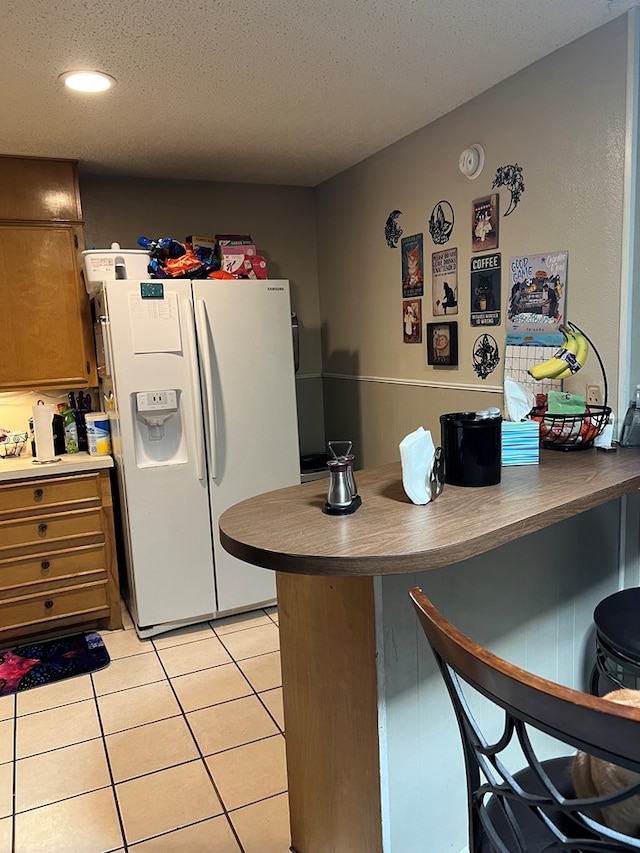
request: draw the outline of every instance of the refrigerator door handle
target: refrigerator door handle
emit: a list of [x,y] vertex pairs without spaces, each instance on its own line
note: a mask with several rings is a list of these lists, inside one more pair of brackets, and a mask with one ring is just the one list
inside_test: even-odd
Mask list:
[[108,332],[108,325],[106,315],[100,315],[98,319],[101,331],[104,356],[104,376],[111,379],[111,365],[110,344]]
[[192,398],[192,436],[196,454],[197,476],[199,481],[204,481],[206,477],[203,447],[204,436],[198,426],[202,424],[202,413],[200,401],[200,389],[197,374],[197,353],[195,341],[195,329],[191,302],[187,298],[183,302],[183,315],[185,319],[187,333],[186,335],[187,347],[191,364],[190,375],[190,387]]
[[208,320],[205,300],[199,299],[195,300],[196,308],[196,324],[198,344],[200,351],[200,359],[204,380],[206,400],[206,405],[205,409],[209,435],[208,450],[209,472],[211,479],[216,479],[217,475],[216,432],[216,417],[212,370],[212,356],[209,345],[208,328]]
[[295,312],[291,312],[292,334],[294,358],[294,372],[297,373],[299,369],[299,324],[297,315]]

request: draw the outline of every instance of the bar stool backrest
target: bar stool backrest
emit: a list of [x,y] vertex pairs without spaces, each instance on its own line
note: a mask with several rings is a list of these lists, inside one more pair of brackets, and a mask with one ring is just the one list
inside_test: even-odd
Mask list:
[[[590,799],[577,799],[571,783],[570,768],[576,748],[640,774],[640,709],[608,701],[552,682],[510,664],[468,638],[445,619],[419,588],[414,588],[410,596],[449,693],[460,730],[466,767],[469,814],[470,853],[522,853],[560,851],[602,851],[608,853],[640,849],[640,839],[616,832],[603,824],[601,808],[640,794],[640,782],[622,792]],[[498,707],[505,722],[497,738],[487,738],[472,713],[465,683]],[[540,761],[531,742],[539,739],[534,730],[550,735],[569,749],[564,757]],[[504,754],[513,755],[517,743],[526,765],[513,773]],[[638,807],[638,827],[640,835],[640,811]]]

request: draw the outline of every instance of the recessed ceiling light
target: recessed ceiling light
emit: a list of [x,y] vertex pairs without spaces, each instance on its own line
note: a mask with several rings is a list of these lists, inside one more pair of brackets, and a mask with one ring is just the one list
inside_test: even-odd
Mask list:
[[92,71],[69,71],[60,75],[58,79],[64,82],[66,86],[72,89],[83,92],[100,92],[105,91],[115,85],[117,81],[109,75],[102,72]]

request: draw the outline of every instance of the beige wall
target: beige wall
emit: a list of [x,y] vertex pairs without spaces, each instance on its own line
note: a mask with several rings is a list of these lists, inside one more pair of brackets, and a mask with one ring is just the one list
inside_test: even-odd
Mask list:
[[270,278],[287,278],[291,284],[292,309],[298,314],[300,326],[300,368],[297,382],[301,452],[323,449],[324,441],[322,398],[320,332],[315,225],[315,203],[313,189],[307,188],[218,183],[118,178],[80,174],[80,185],[85,225],[85,241],[87,248],[106,248],[115,240],[123,247],[135,248],[138,236],[169,236],[182,241],[189,233],[203,236],[234,232],[250,233],[267,259]]
[[[567,315],[593,337],[606,365],[610,403],[616,408],[620,297],[627,32],[627,17],[621,17],[526,69],[442,118],[313,190],[304,188],[80,176],[87,246],[107,247],[114,239],[131,248],[140,234],[182,237],[194,232],[249,231],[269,260],[271,276],[291,279],[293,307],[301,322],[301,361],[298,391],[302,453],[323,448],[324,439],[352,438],[360,467],[397,459],[400,438],[421,424],[439,436],[439,413],[502,404],[503,364],[483,382],[472,370],[472,346],[479,332],[470,326],[470,214],[472,198],[489,194],[497,166],[517,162],[523,167],[526,189],[519,206],[510,217],[500,216],[500,251],[502,255],[502,326],[490,330],[504,346],[509,257],[565,249],[569,251]],[[456,227],[446,248],[458,247],[459,368],[427,367],[424,345],[402,343],[401,249],[388,249],[383,228],[389,212],[398,207],[404,236],[423,232],[427,273],[434,246],[427,230],[430,211],[441,198],[453,203]],[[486,166],[478,180],[470,181],[458,171],[459,153],[474,142],[484,145]],[[586,382],[602,380],[594,357],[567,388],[583,394]],[[431,321],[431,287],[427,274],[422,323]],[[509,192],[499,189],[502,214],[509,204]]]
[[[497,166],[517,162],[524,170],[525,190],[520,204],[509,217],[500,216],[500,251],[502,255],[502,326],[491,330],[502,347],[505,336],[504,316],[508,289],[508,260],[512,256],[567,249],[569,253],[567,315],[594,339],[606,365],[611,401],[616,406],[620,292],[626,73],[626,17],[622,17],[533,65],[442,118],[320,186],[317,193],[318,261],[323,350],[327,438],[353,438],[360,465],[378,464],[399,458],[398,442],[419,425],[438,431],[439,413],[501,404],[502,365],[483,382],[472,370],[472,345],[480,331],[470,326],[470,201],[489,192]],[[401,209],[400,223],[405,235],[424,233],[425,267],[428,273],[433,250],[457,246],[459,309],[458,320],[460,359],[459,369],[427,367],[424,345],[402,343],[401,250],[387,248],[383,227],[390,210]],[[441,198],[452,202],[456,216],[455,232],[444,248],[433,245],[427,228],[431,209]],[[486,153],[486,166],[478,180],[470,181],[458,170],[458,154],[472,143],[481,143]],[[586,381],[602,379],[594,357],[567,388],[583,394]],[[430,279],[426,276],[422,323],[432,320]],[[499,189],[501,213],[508,208],[509,192]],[[363,377],[359,382],[330,376]],[[428,382],[448,387],[431,389]]]

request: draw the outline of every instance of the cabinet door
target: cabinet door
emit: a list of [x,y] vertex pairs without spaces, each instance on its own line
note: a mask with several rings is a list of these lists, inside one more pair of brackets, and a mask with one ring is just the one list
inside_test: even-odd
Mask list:
[[0,184],[3,190],[0,196],[0,219],[28,221],[41,220],[57,220],[80,221],[82,216],[77,177],[77,161],[40,158],[0,156]]
[[87,346],[87,326],[89,322],[88,297],[81,284],[76,265],[75,232],[72,226],[37,226],[5,225],[0,228],[0,390],[60,388],[76,388],[97,385],[94,356]]

